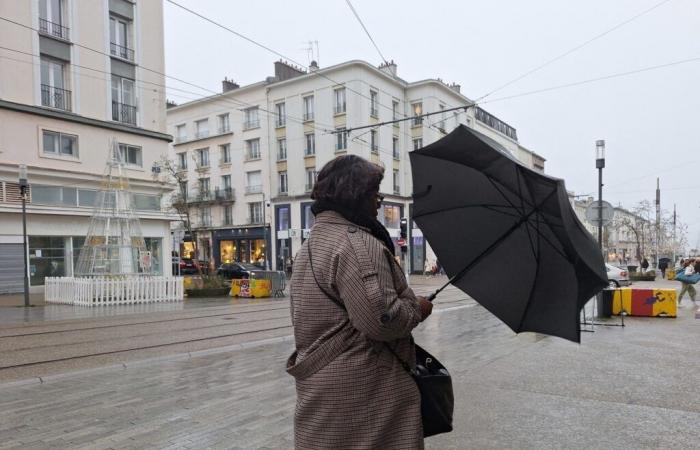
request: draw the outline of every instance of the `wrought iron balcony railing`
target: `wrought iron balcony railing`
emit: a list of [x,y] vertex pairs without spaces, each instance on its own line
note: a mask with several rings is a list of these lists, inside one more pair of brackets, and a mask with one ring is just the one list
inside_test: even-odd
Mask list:
[[251,186],[246,186],[246,194],[252,194],[261,193],[262,191],[262,185],[249,185]]
[[41,87],[41,101],[43,106],[46,106],[67,111],[72,111],[71,106],[71,91],[53,86],[42,84]]
[[112,104],[112,120],[129,124],[136,125],[136,114],[137,108],[134,106],[113,101]]
[[111,41],[110,46],[110,50],[111,54],[125,60],[133,62],[134,60],[134,50],[124,46],[118,44]]
[[42,18],[39,18],[39,29],[40,33],[48,35],[62,39],[68,41],[69,39],[69,28]]

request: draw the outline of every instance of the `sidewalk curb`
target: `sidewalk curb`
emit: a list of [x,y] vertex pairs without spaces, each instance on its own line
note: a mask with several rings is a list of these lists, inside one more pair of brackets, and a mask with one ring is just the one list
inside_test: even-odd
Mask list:
[[277,337],[269,338],[253,341],[191,352],[181,353],[138,360],[130,362],[113,364],[106,366],[85,369],[40,377],[33,377],[26,379],[2,383],[0,381],[0,390],[8,388],[12,388],[40,384],[45,384],[62,380],[68,378],[77,377],[92,374],[114,372],[137,368],[160,362],[172,362],[186,360],[209,355],[243,350],[283,342],[294,341],[294,335],[286,335]]

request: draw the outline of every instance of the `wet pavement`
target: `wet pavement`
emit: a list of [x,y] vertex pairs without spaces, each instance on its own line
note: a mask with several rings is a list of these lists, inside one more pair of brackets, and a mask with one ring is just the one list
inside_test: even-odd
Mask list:
[[[686,300],[677,318],[627,318],[625,328],[596,326],[594,333],[583,333],[581,345],[530,333],[516,335],[485,310],[456,290],[449,290],[431,318],[417,328],[415,339],[443,362],[453,374],[456,400],[455,432],[426,439],[427,449],[525,449],[696,448],[700,433],[700,391],[695,376],[700,365],[699,321],[695,319],[696,308]],[[209,350],[132,363],[90,371],[75,372],[29,384],[0,384],[0,448],[44,449],[269,448],[293,448],[292,419],[295,397],[293,380],[282,370],[293,345],[285,332],[276,338],[246,340],[238,346],[210,346]],[[22,327],[74,327],[87,321],[94,325],[112,321],[128,322],[140,314],[128,314],[104,318],[32,320]],[[185,308],[181,311],[151,311],[140,318],[209,314],[223,308],[226,314],[238,315],[248,306],[214,305]],[[440,280],[416,280],[416,290],[426,292]],[[40,341],[19,341],[41,347],[51,344],[34,335]],[[679,283],[661,281],[656,285],[674,287]],[[198,327],[207,321],[192,317]],[[98,334],[94,339],[111,339]],[[287,300],[277,300],[274,308]]]

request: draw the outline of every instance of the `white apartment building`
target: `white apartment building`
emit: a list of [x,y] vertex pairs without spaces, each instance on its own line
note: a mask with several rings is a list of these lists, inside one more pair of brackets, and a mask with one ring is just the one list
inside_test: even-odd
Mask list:
[[[437,140],[462,123],[492,137],[531,167],[544,171],[544,159],[518,144],[516,129],[480,108],[454,111],[349,133],[330,132],[470,105],[474,103],[459,92],[461,87],[433,79],[409,82],[398,77],[395,63],[375,67],[363,61],[354,60],[321,69],[313,62],[308,73],[281,61],[275,62],[275,75],[252,85],[241,87],[226,79],[221,94],[171,107],[167,109],[168,132],[176,136],[169,155],[180,167],[187,180],[181,188],[192,208],[200,259],[211,260],[212,266],[231,261],[261,263],[268,261],[272,269],[285,270],[314,223],[310,195],[318,171],[332,158],[345,154],[356,154],[383,166],[386,172],[380,190],[385,197],[379,217],[394,238],[398,240],[401,217],[410,218],[412,186],[408,152]],[[410,220],[410,266],[413,271],[422,271],[428,248],[420,232]],[[187,236],[182,246],[183,256],[192,256],[191,236]]]
[[23,286],[22,222],[18,166],[27,165],[30,189],[27,201],[28,269],[32,290],[41,290],[45,276],[71,276],[87,232],[96,191],[100,186],[108,154],[108,146],[113,139],[118,142],[146,242],[154,258],[156,272],[170,274],[170,216],[161,210],[161,196],[173,188],[153,181],[152,168],[161,155],[167,154],[170,136],[166,134],[164,81],[164,73],[163,9],[161,1],[132,0],[8,0],[0,2],[0,16],[21,25],[0,20],[0,92],[0,292],[21,291]]

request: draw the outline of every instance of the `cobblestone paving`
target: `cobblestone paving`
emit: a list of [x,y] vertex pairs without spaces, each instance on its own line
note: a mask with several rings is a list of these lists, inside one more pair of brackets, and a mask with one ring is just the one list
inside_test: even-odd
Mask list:
[[[582,345],[532,334],[515,335],[481,307],[452,294],[432,317],[416,331],[416,339],[446,364],[454,376],[456,402],[455,432],[426,440],[428,449],[579,448],[695,448],[700,437],[700,397],[694,377],[700,357],[697,347],[698,326],[692,306],[681,308],[678,319],[628,318],[626,329],[603,327],[582,336]],[[292,419],[295,397],[293,380],[283,372],[284,362],[292,349],[292,342],[277,343],[198,356],[188,359],[147,362],[124,370],[76,374],[42,384],[0,386],[0,449],[223,449],[292,448]]]

